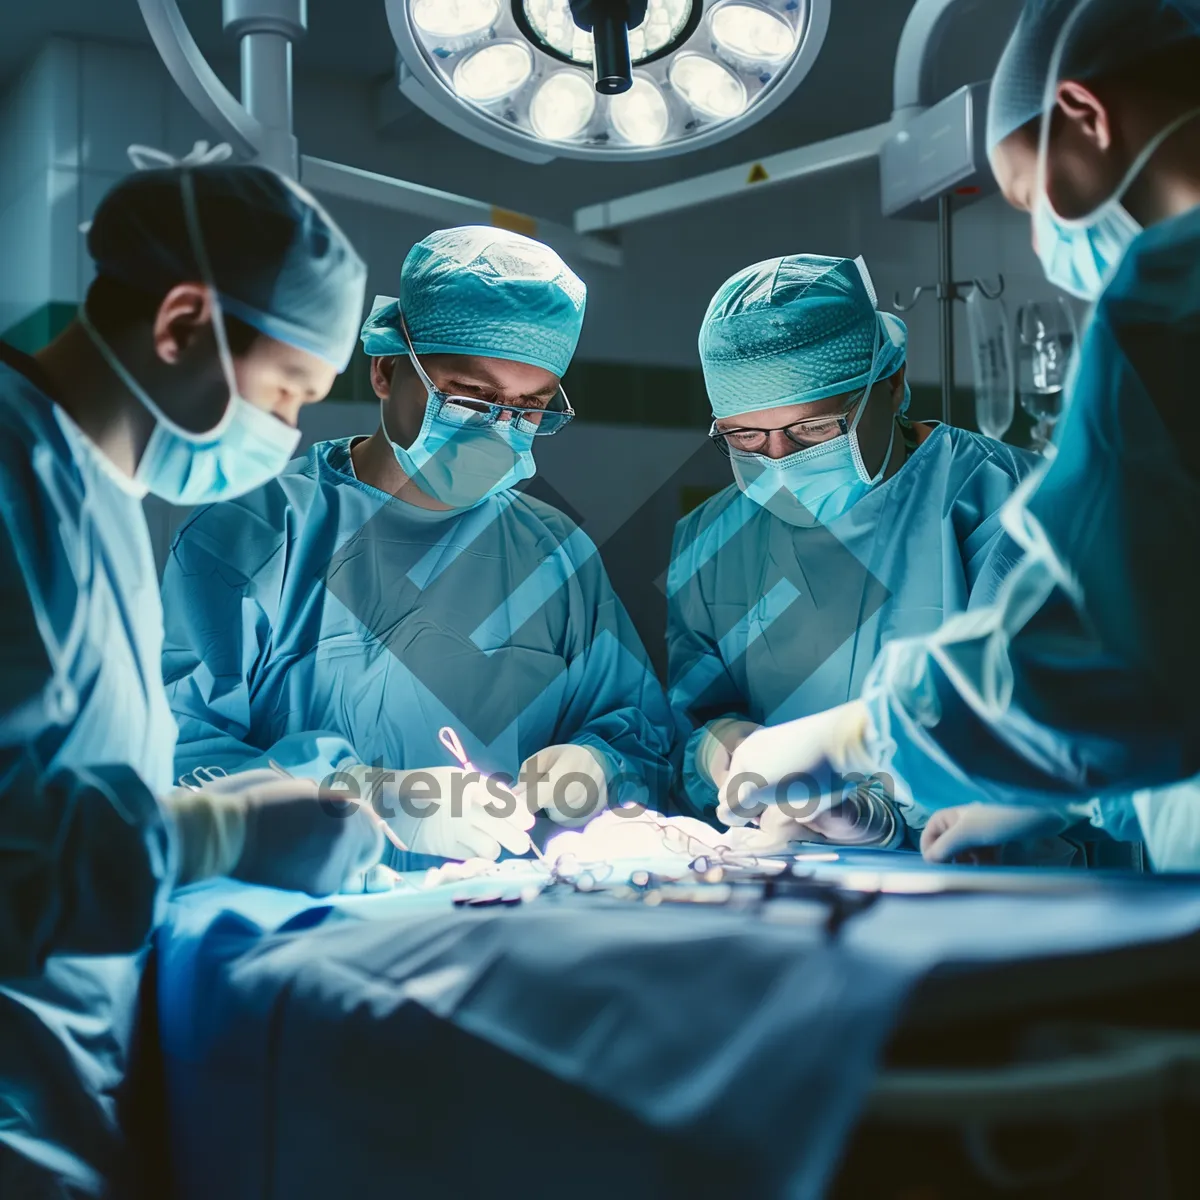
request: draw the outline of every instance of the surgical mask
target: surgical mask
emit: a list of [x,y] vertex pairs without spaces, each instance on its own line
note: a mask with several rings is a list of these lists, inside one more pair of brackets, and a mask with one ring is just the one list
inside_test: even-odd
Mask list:
[[455,510],[474,507],[490,496],[507,490],[535,474],[536,468],[532,452],[533,434],[517,430],[511,420],[479,425],[479,414],[456,403],[435,388],[413,354],[409,355],[428,393],[421,428],[410,446],[404,448],[391,437],[386,424],[386,402],[381,403],[381,423],[400,468],[427,495]]
[[[1064,25],[1051,64],[1044,101],[1039,143],[1036,193],[1032,213],[1037,253],[1048,282],[1082,300],[1093,302],[1099,297],[1142,227],[1121,202],[1152,156],[1173,133],[1200,114],[1200,107],[1182,114],[1151,139],[1135,159],[1110,197],[1086,217],[1066,220],[1053,211],[1046,189],[1049,131],[1060,64],[1075,20]],[[1087,6],[1083,3],[1076,12],[1077,17]]]
[[804,526],[828,523],[845,514],[882,480],[894,448],[896,421],[892,421],[888,446],[878,470],[872,475],[865,466],[856,430],[870,401],[880,359],[878,345],[870,376],[847,433],[824,443],[804,449],[780,459],[773,459],[765,455],[731,449],[730,453],[735,479],[741,491],[749,498],[790,524]]
[[280,474],[294,453],[300,437],[299,431],[246,400],[238,391],[222,313],[197,218],[190,174],[182,176],[183,205],[197,260],[211,299],[213,332],[231,399],[217,427],[199,434],[185,429],[166,416],[91,322],[84,306],[78,311],[81,326],[123,385],[155,419],[155,426],[135,471],[134,486],[176,505],[195,505],[234,498],[257,488]]

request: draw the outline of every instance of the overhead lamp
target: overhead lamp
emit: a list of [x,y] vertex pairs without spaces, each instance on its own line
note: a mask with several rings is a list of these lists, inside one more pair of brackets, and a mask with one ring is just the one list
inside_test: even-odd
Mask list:
[[527,161],[544,162],[559,156],[600,160],[636,160],[678,154],[718,142],[751,125],[779,105],[809,72],[824,40],[831,0],[386,0],[389,22],[399,53],[399,87],[410,100],[448,127],[480,143]]

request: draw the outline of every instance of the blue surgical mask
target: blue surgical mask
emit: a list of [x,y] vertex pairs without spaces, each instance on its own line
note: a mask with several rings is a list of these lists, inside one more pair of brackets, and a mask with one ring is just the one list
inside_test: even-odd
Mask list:
[[847,512],[882,480],[894,448],[896,421],[892,421],[888,446],[878,470],[871,475],[863,460],[857,430],[868,404],[879,372],[884,331],[880,329],[872,364],[864,392],[846,434],[779,459],[760,454],[731,449],[730,456],[736,482],[745,495],[788,523],[800,526],[829,523]]
[[[200,434],[186,430],[166,416],[93,325],[84,308],[79,309],[79,322],[103,358],[127,389],[155,419],[155,427],[138,464],[133,481],[134,488],[178,505],[195,505],[234,498],[247,493],[279,475],[293,455],[300,437],[300,431],[250,403],[233,389],[229,405],[217,427]],[[213,314],[214,328],[223,321],[216,306]]]
[[865,402],[859,406],[854,425],[848,433],[825,443],[804,449],[780,459],[734,450],[730,451],[734,475],[740,489],[751,499],[789,523],[796,525],[827,524],[846,513],[881,481],[893,451],[896,425],[893,421],[887,450],[878,471],[872,476],[864,466],[856,430],[858,421],[866,406]]
[[411,351],[410,357],[428,393],[422,425],[412,444],[404,448],[391,437],[386,424],[386,401],[381,406],[382,425],[400,468],[426,495],[454,509],[470,509],[492,495],[508,490],[537,471],[532,452],[533,434],[516,429],[512,419],[480,425],[478,414],[438,392]]
[[1056,215],[1043,192],[1034,208],[1033,220],[1038,256],[1047,279],[1051,284],[1082,300],[1093,301],[1098,298],[1132,242],[1143,228],[1117,200],[1107,203],[1085,222],[1066,221]]

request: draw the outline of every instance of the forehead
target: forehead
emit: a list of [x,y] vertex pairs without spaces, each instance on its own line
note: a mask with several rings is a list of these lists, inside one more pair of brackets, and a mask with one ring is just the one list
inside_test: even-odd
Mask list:
[[1038,155],[1037,122],[1016,131],[1003,140],[991,151],[990,162],[999,187],[1006,200],[1015,207],[1026,210],[1032,207],[1036,181]]
[[318,356],[264,334],[260,334],[251,341],[244,354],[240,356],[244,364],[259,368],[268,368],[281,371],[294,378],[318,382],[328,379],[330,383],[337,374],[336,368]]
[[558,377],[546,369],[512,360],[472,355],[435,354],[420,356],[421,364],[434,381],[440,383],[448,381],[528,395],[555,389],[559,382]]
[[854,393],[847,393],[811,402],[763,409],[718,419],[719,428],[778,428],[800,421],[842,412]]

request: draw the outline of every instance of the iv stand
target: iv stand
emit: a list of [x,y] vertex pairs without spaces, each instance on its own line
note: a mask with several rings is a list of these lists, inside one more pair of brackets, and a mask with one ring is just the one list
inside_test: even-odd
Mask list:
[[952,424],[952,410],[955,379],[954,302],[965,301],[972,290],[976,290],[989,300],[998,299],[1004,292],[1004,277],[998,274],[996,287],[989,287],[977,278],[965,281],[954,281],[953,259],[952,194],[945,193],[938,197],[938,282],[934,285],[924,285],[916,287],[908,303],[902,303],[898,292],[894,297],[893,306],[897,312],[906,312],[914,306],[925,292],[934,291],[939,304],[939,338],[942,423]]

